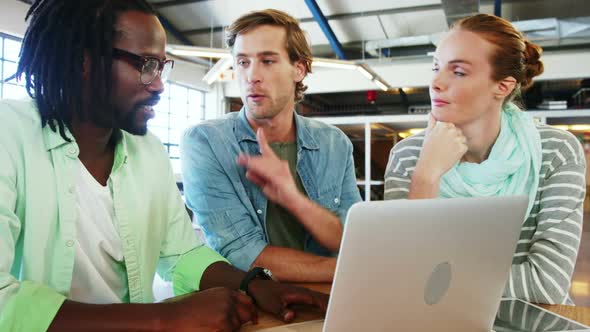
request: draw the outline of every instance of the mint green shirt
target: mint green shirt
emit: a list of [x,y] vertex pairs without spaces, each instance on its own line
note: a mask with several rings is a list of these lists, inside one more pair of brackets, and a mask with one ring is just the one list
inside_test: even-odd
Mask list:
[[[79,150],[74,140],[69,143],[47,126],[42,128],[35,104],[30,101],[0,101],[0,331],[46,331],[70,291],[75,253],[77,210],[74,178]],[[154,135],[134,136],[122,131],[122,138],[116,147],[114,164],[108,182],[112,191],[116,220],[116,228],[121,238],[129,290],[129,300],[133,303],[153,303],[152,283],[156,272],[166,280],[173,281],[175,293],[180,294],[198,290],[201,276],[207,267],[216,261],[225,261],[220,255],[202,244],[194,232],[177,188],[167,155],[160,141]]]

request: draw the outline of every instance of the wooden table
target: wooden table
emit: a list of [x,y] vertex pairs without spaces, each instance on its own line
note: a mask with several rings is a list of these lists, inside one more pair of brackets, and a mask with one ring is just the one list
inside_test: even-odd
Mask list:
[[[245,332],[256,331],[267,328],[278,326],[284,324],[282,321],[267,313],[259,310],[259,320],[257,326],[250,323],[243,326],[240,330]],[[319,319],[325,317],[317,310],[303,308],[297,311],[297,316],[293,323],[301,322]],[[320,292],[329,294],[331,289],[331,283],[307,283],[303,284],[296,284],[300,286]]]
[[568,318],[581,323],[587,326],[590,326],[590,307],[586,307],[563,305],[549,305],[543,304],[539,306],[544,308],[549,311]]
[[[585,307],[562,305],[539,305],[542,307],[552,312],[579,322],[590,327],[590,307]],[[259,311],[259,321],[257,325],[252,325],[251,323],[244,325],[240,331],[246,332],[257,331],[266,328],[278,326],[284,324],[272,315]],[[319,319],[324,316],[315,310],[305,308],[305,309],[298,310],[298,314],[294,322],[300,322]],[[315,284],[309,283],[298,285],[320,292],[329,294],[332,285],[328,283],[319,283]]]

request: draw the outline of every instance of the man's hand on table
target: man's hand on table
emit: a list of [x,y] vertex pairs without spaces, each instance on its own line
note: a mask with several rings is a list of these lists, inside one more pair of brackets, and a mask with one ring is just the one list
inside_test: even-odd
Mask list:
[[166,312],[163,316],[163,320],[162,324],[165,331],[220,331],[227,332],[239,330],[242,325],[250,321],[256,324],[258,320],[257,310],[251,298],[241,292],[233,290],[227,288],[217,287],[185,295],[166,302]]
[[261,309],[274,315],[279,319],[285,322],[292,322],[296,315],[293,305],[306,305],[313,306],[321,310],[322,314],[326,312],[329,298],[329,295],[317,292],[304,288],[287,284],[283,284],[270,280],[261,280],[257,279],[252,281],[248,286],[248,290],[254,301]]

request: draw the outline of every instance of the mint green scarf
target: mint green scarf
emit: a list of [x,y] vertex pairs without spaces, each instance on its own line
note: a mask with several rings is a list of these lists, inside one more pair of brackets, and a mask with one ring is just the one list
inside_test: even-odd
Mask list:
[[449,198],[462,197],[480,197],[518,195],[525,195],[529,197],[529,203],[525,220],[528,218],[534,203],[538,187],[542,155],[541,141],[539,133],[532,118],[512,103],[507,103],[503,109],[501,117],[501,127],[499,135],[493,146],[488,159],[479,164],[468,162],[462,162],[458,163],[442,177],[440,186],[439,197]]

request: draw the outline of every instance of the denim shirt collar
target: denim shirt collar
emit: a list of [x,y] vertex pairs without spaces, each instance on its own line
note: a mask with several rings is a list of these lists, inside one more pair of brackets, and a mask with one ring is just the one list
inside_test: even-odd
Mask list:
[[[294,110],[294,117],[296,129],[297,145],[308,150],[319,150],[319,144],[310,132],[307,119],[299,115]],[[234,130],[238,142],[247,141],[251,141],[256,142],[256,135],[249,123],[246,116],[246,109],[244,105],[240,111],[235,123]]]

